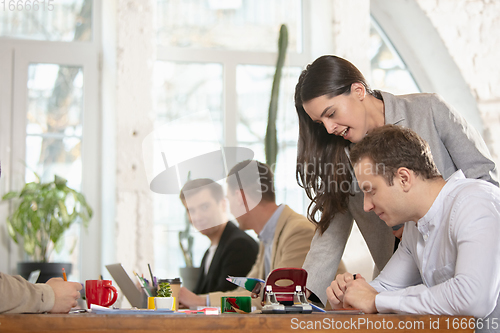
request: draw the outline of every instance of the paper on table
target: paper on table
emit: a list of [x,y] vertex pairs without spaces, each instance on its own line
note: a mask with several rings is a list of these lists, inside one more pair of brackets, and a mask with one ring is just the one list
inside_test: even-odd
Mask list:
[[194,310],[187,310],[189,309],[184,310],[180,310],[178,311],[187,314],[196,314],[215,315],[219,315],[219,308],[211,307],[207,308],[205,308]]
[[265,283],[265,281],[257,278],[237,277],[229,276],[225,279],[234,284],[244,288],[249,291],[252,291],[258,282]]
[[149,315],[184,315],[183,313],[177,312],[170,310],[164,310],[142,309],[123,309],[109,308],[93,304],[91,304],[91,308],[90,312],[97,314],[126,314]]
[[313,312],[326,312],[325,310],[320,307],[319,307],[312,303],[308,303],[311,305]]
[[31,272],[28,279],[29,282],[35,284],[40,276],[41,270],[35,270]]

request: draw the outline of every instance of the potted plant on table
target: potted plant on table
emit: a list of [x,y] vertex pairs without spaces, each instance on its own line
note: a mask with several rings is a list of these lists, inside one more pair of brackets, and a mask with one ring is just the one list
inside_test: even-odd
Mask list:
[[33,258],[33,262],[24,262],[18,263],[18,273],[27,279],[31,271],[40,269],[41,273],[38,282],[45,282],[53,276],[62,276],[62,267],[69,274],[71,270],[71,263],[49,263],[49,258],[53,250],[60,251],[64,244],[64,232],[75,223],[81,222],[86,229],[93,213],[91,208],[87,203],[84,195],[66,185],[67,179],[55,175],[53,182],[41,183],[39,176],[35,173],[37,181],[26,183],[20,192],[12,191],[3,196],[3,200],[13,200],[15,205],[12,213],[7,219],[7,228],[10,237],[18,244],[20,240],[26,253]]
[[161,282],[160,284],[159,282],[157,294],[154,300],[155,302],[155,309],[160,310],[174,310],[174,302],[175,300],[173,296],[172,298],[172,291],[169,283],[167,282]]

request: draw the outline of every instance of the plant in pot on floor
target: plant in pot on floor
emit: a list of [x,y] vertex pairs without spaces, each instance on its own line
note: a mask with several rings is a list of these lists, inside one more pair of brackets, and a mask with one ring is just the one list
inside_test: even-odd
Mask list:
[[[185,267],[180,267],[180,273],[182,281],[182,285],[188,289],[192,291],[196,286],[199,277],[200,271],[200,267],[194,267],[193,262],[193,252],[194,238],[191,234],[191,223],[187,212],[185,212],[185,216],[184,221],[185,225],[185,229],[179,232],[179,245],[181,249],[185,262]],[[191,171],[188,171],[187,181],[191,181]]]
[[87,203],[84,195],[66,185],[67,180],[56,175],[53,182],[41,183],[39,176],[35,173],[37,181],[26,183],[20,192],[14,191],[8,193],[3,196],[2,200],[13,200],[14,208],[12,213],[7,219],[7,228],[10,236],[17,244],[21,240],[25,251],[34,261],[18,263],[18,274],[28,279],[30,272],[40,269],[41,273],[38,282],[45,282],[52,277],[62,277],[62,267],[69,274],[71,270],[71,263],[48,263],[52,250],[60,251],[64,244],[64,233],[75,223],[81,222],[86,229],[93,213],[91,208]]
[[159,282],[157,294],[154,300],[155,300],[155,309],[158,310],[173,310],[173,307],[175,303],[174,297],[172,297],[172,291],[169,283],[167,282],[161,282],[160,284]]

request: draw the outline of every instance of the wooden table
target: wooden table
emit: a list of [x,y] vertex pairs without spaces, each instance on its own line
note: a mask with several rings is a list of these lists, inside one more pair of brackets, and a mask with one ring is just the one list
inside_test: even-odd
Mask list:
[[275,315],[251,314],[247,315],[233,314],[227,314],[207,316],[198,314],[154,316],[142,315],[100,315],[85,313],[81,314],[22,314],[0,315],[0,333],[21,332],[81,333],[116,332],[164,332],[168,331],[177,332],[230,332],[251,333],[315,331],[353,332],[360,333],[375,332],[379,333],[388,332],[430,332],[434,333],[447,332],[462,333],[467,332],[474,333],[473,325],[474,319],[470,317],[460,317],[421,315],[407,315],[385,314],[370,315],[326,314],[307,314],[295,315],[291,314]]

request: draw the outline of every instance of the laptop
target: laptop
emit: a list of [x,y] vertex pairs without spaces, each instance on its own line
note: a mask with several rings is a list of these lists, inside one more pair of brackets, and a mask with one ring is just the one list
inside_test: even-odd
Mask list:
[[135,284],[128,274],[120,263],[105,266],[129,302],[133,307],[140,308],[147,308],[147,297],[143,291],[138,289]]

